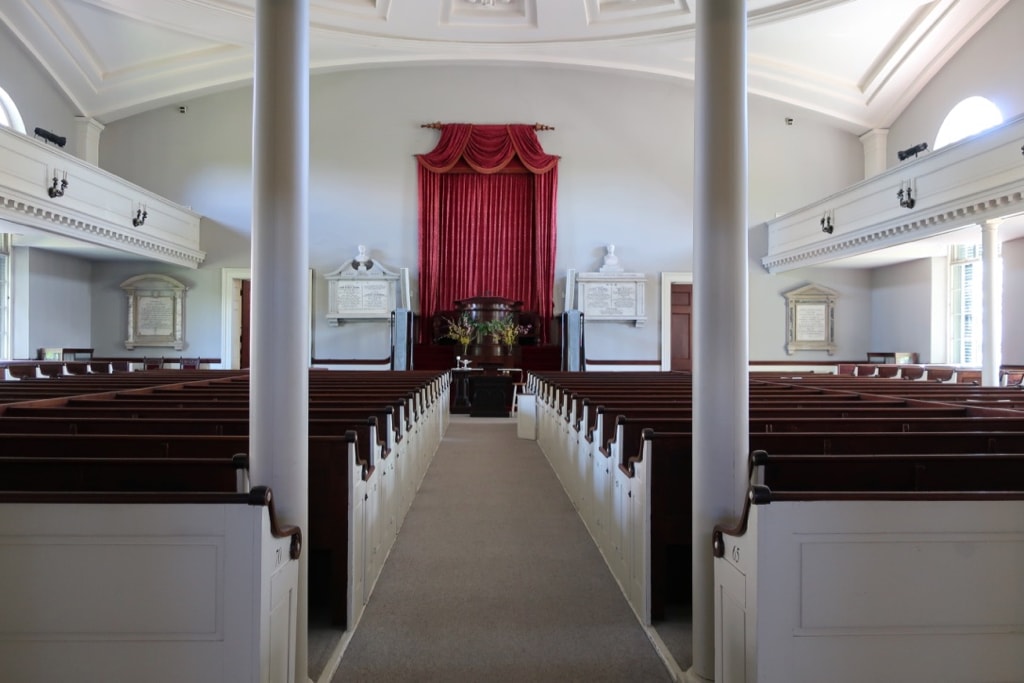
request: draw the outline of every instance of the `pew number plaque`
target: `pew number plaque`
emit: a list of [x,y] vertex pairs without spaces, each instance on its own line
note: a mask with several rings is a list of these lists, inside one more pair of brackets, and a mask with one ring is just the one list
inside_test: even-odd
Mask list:
[[160,274],[144,274],[130,278],[120,284],[127,296],[128,326],[125,347],[130,350],[139,347],[166,347],[181,351],[184,347],[183,328],[185,294],[187,287],[176,279]]
[[835,336],[835,302],[838,294],[831,289],[812,284],[784,293],[787,303],[787,353],[791,354],[800,350],[825,350],[831,355],[836,351]]

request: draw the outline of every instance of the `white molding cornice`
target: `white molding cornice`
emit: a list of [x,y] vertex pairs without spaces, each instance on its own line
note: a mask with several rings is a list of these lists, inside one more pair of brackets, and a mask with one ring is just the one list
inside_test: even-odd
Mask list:
[[[835,194],[768,222],[769,248],[761,262],[771,273],[817,265],[931,237],[985,221],[1024,212],[1024,160],[1020,143],[1024,133],[1023,116],[983,133],[892,168]],[[899,205],[896,191],[912,187],[915,203],[909,208]],[[827,214],[834,219],[834,232],[827,234],[822,233],[820,218]]]

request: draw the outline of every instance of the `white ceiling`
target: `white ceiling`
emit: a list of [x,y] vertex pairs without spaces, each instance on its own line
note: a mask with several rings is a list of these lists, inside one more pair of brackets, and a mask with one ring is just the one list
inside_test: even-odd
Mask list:
[[[386,64],[481,62],[539,63],[594,69],[615,69],[691,81],[694,73],[695,14],[707,0],[310,0],[310,62],[313,73]],[[888,126],[962,45],[1010,0],[748,0],[749,91],[801,108],[855,134]],[[255,0],[1,0],[0,18],[53,78],[81,115],[106,123],[153,108],[181,103],[203,94],[235,87],[252,81]]]

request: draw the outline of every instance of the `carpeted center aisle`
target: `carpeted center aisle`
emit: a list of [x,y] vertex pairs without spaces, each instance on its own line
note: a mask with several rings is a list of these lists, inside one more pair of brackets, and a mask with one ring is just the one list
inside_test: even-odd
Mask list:
[[364,614],[332,680],[336,682],[393,681],[667,681],[671,678],[632,612],[535,441],[517,439],[514,420],[455,416],[417,495]]

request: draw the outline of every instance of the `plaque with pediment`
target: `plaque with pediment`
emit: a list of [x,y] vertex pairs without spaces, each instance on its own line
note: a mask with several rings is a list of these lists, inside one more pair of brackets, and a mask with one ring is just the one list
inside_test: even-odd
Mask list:
[[329,325],[336,326],[345,321],[389,320],[396,307],[397,290],[400,276],[381,265],[366,254],[365,247],[360,246],[358,256],[325,276],[328,282],[328,309],[327,317]]
[[160,274],[143,274],[125,280],[120,286],[126,292],[128,299],[128,327],[125,348],[132,349],[139,347],[165,347],[183,351],[184,346],[183,329],[185,293],[188,287],[174,278]]
[[622,321],[633,322],[636,327],[642,327],[646,323],[645,302],[646,276],[642,273],[614,272],[593,272],[576,274],[577,292],[577,302],[587,321]]
[[784,293],[787,303],[787,353],[791,354],[799,350],[825,350],[831,355],[838,349],[835,340],[835,304],[838,294],[833,290],[813,283]]

